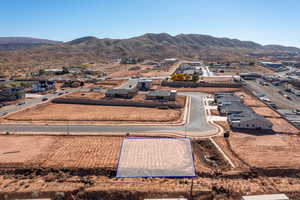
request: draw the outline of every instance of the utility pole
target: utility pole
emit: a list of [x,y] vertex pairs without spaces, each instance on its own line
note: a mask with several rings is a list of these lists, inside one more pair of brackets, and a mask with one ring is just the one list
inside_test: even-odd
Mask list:
[[192,180],[190,190],[190,198],[188,199],[192,200],[193,196],[193,192],[192,194],[193,190],[193,177]]

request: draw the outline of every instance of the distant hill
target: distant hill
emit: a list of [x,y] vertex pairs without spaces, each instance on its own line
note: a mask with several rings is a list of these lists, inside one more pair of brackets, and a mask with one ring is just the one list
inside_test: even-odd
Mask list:
[[8,41],[16,47],[28,46],[32,45],[34,47],[25,49],[13,51],[0,51],[0,70],[4,67],[27,69],[37,66],[59,67],[72,64],[76,64],[86,62],[98,62],[125,57],[135,56],[142,57],[146,59],[161,59],[169,57],[175,57],[185,59],[200,59],[206,61],[227,61],[248,60],[255,59],[255,55],[269,55],[273,53],[277,55],[281,53],[296,54],[300,55],[300,49],[295,47],[287,47],[279,45],[263,45],[250,41],[242,41],[237,39],[223,38],[219,38],[207,35],[191,34],[182,34],[174,36],[164,33],[157,34],[149,33],[141,36],[124,39],[118,39],[87,37],[80,38],[64,43],[60,43],[55,41],[43,40],[28,38],[24,39],[18,38],[0,38],[0,50],[2,41]]
[[204,58],[209,55],[218,57],[219,54],[228,54],[234,57],[244,55],[255,52],[276,52],[283,51],[281,52],[299,53],[300,49],[295,47],[288,47],[277,45],[268,45],[264,46],[254,42],[248,41],[243,41],[235,39],[223,38],[217,38],[209,35],[189,34],[182,34],[174,36],[165,33],[157,34],[148,33],[144,35],[127,39],[100,39],[93,37],[85,37],[65,43],[69,45],[91,50],[105,57],[135,56],[164,58],[162,57],[191,57],[204,56]]
[[0,37],[0,50],[15,50],[19,49],[30,48],[36,46],[42,45],[55,44],[59,43],[61,42],[55,41],[50,40],[33,38],[23,37]]

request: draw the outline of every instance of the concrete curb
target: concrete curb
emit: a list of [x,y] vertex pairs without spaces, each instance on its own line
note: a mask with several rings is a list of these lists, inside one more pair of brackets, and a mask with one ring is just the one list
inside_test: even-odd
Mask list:
[[[184,114],[183,118],[180,122],[172,124],[164,123],[166,124],[157,124],[153,123],[145,124],[141,123],[135,124],[123,123],[125,124],[70,124],[66,122],[58,123],[46,123],[42,122],[38,123],[39,122],[31,123],[23,123],[25,122],[19,123],[1,123],[1,125],[16,125],[14,124],[23,125],[48,125],[52,126],[51,125],[55,126],[56,125],[79,126],[182,126],[189,122],[190,116],[191,98],[192,97],[188,96],[187,97],[184,110]],[[21,109],[23,110],[31,108],[32,107],[27,107],[29,108]],[[35,106],[42,104],[41,102],[40,104],[36,104]],[[13,113],[19,112],[22,111],[20,110]],[[45,102],[43,103],[48,103],[46,102]],[[12,113],[11,113],[9,114],[14,114]]]

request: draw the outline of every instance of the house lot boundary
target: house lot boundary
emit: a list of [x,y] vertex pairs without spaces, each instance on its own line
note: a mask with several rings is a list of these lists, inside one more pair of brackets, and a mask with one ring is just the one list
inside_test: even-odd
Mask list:
[[195,172],[194,161],[194,157],[192,152],[192,148],[190,138],[156,138],[151,137],[147,138],[128,138],[124,139],[122,144],[121,149],[119,156],[119,160],[117,166],[117,173],[116,178],[136,178],[154,177],[185,178],[192,178],[196,176]]

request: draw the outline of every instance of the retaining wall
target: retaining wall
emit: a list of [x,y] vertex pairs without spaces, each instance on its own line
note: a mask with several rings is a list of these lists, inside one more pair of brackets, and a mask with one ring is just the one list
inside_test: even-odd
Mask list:
[[178,105],[173,102],[141,102],[127,101],[113,100],[115,101],[103,100],[95,100],[85,99],[71,98],[73,99],[65,98],[57,98],[52,100],[53,103],[70,104],[92,105],[96,105],[113,106],[120,106],[139,107],[145,107],[150,108],[163,107],[174,108],[172,109],[182,108],[182,106]]
[[168,81],[162,81],[161,85],[163,86],[172,87],[185,87],[189,88],[206,87],[211,87],[228,88],[238,88],[242,86],[242,83],[200,83],[190,82],[176,81],[172,82]]

